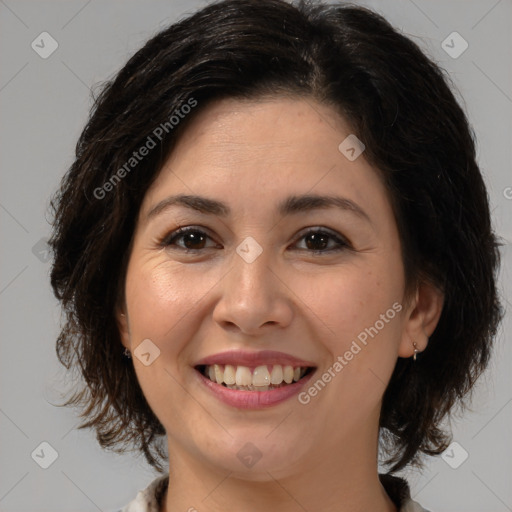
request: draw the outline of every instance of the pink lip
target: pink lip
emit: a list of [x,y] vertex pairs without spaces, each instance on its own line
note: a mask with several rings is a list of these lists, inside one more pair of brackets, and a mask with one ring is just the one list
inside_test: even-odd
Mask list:
[[256,352],[251,352],[240,350],[231,350],[206,357],[195,363],[195,366],[219,364],[223,365],[228,364],[252,367],[263,365],[290,365],[295,367],[299,366],[306,367],[316,367],[314,363],[308,361],[302,360],[288,354],[281,352],[267,350]]
[[198,371],[194,371],[200,381],[213,395],[223,402],[233,407],[241,409],[263,409],[280,403],[299,393],[300,391],[316,372],[311,372],[298,381],[282,387],[266,391],[249,391],[233,390],[218,384],[207,378]]

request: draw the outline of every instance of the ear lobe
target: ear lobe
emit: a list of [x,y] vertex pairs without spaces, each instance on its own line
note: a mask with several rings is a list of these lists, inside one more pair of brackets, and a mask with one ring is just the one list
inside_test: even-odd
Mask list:
[[130,335],[128,320],[127,316],[123,309],[117,307],[115,315],[117,325],[119,330],[121,341],[124,347],[129,349],[131,348]]
[[406,313],[404,327],[398,353],[399,357],[410,357],[414,355],[414,347],[413,342],[416,343],[418,352],[424,351],[427,347],[429,338],[435,330],[442,312],[444,300],[444,293],[432,284],[427,282],[423,282],[418,285],[415,296],[411,301],[410,305]]

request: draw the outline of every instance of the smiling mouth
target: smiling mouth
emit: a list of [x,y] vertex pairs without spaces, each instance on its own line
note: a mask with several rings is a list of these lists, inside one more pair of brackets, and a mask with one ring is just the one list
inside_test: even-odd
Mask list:
[[287,386],[299,381],[314,370],[314,367],[309,367],[286,365],[263,365],[255,367],[251,367],[239,365],[227,365],[214,364],[212,365],[199,365],[194,368],[211,381],[230,389],[234,390],[251,391],[266,391]]

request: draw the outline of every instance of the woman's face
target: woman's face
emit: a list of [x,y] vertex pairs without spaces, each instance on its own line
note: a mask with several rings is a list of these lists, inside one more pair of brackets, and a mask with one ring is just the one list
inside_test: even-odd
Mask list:
[[[118,319],[124,345],[132,350],[135,370],[146,399],[166,430],[170,449],[181,457],[255,479],[283,476],[310,466],[345,464],[363,450],[375,450],[381,399],[398,356],[410,356],[413,349],[408,331],[411,311],[403,301],[405,283],[399,237],[388,197],[379,175],[366,161],[348,137],[351,128],[328,107],[307,99],[271,99],[257,102],[226,100],[209,105],[193,120],[142,202],[125,282],[126,304]],[[238,383],[254,387],[231,390]],[[178,227],[190,229],[189,233],[177,234]]]

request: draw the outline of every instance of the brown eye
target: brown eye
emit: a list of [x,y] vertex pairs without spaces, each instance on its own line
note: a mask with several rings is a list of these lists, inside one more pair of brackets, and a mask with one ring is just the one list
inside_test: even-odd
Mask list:
[[[196,228],[180,228],[169,235],[161,244],[166,247],[173,246],[181,249],[193,251],[208,248],[205,245],[207,241],[210,237],[203,231]],[[176,241],[182,241],[179,243]]]
[[305,249],[300,250],[307,250],[316,253],[322,253],[339,251],[350,247],[347,241],[339,236],[324,230],[310,230],[299,239],[305,241]]
[[[208,246],[207,242],[212,239],[202,230],[190,226],[185,228],[180,228],[172,233],[163,240],[161,245],[165,247],[171,247],[187,251],[197,251],[210,248],[215,246],[215,244]],[[344,238],[325,230],[316,229],[306,232],[299,240],[304,240],[305,247],[299,249],[319,254],[340,251],[351,247],[350,245]]]
[[311,250],[323,250],[327,248],[330,236],[322,233],[314,233],[308,234],[305,238],[306,242],[306,246]]

